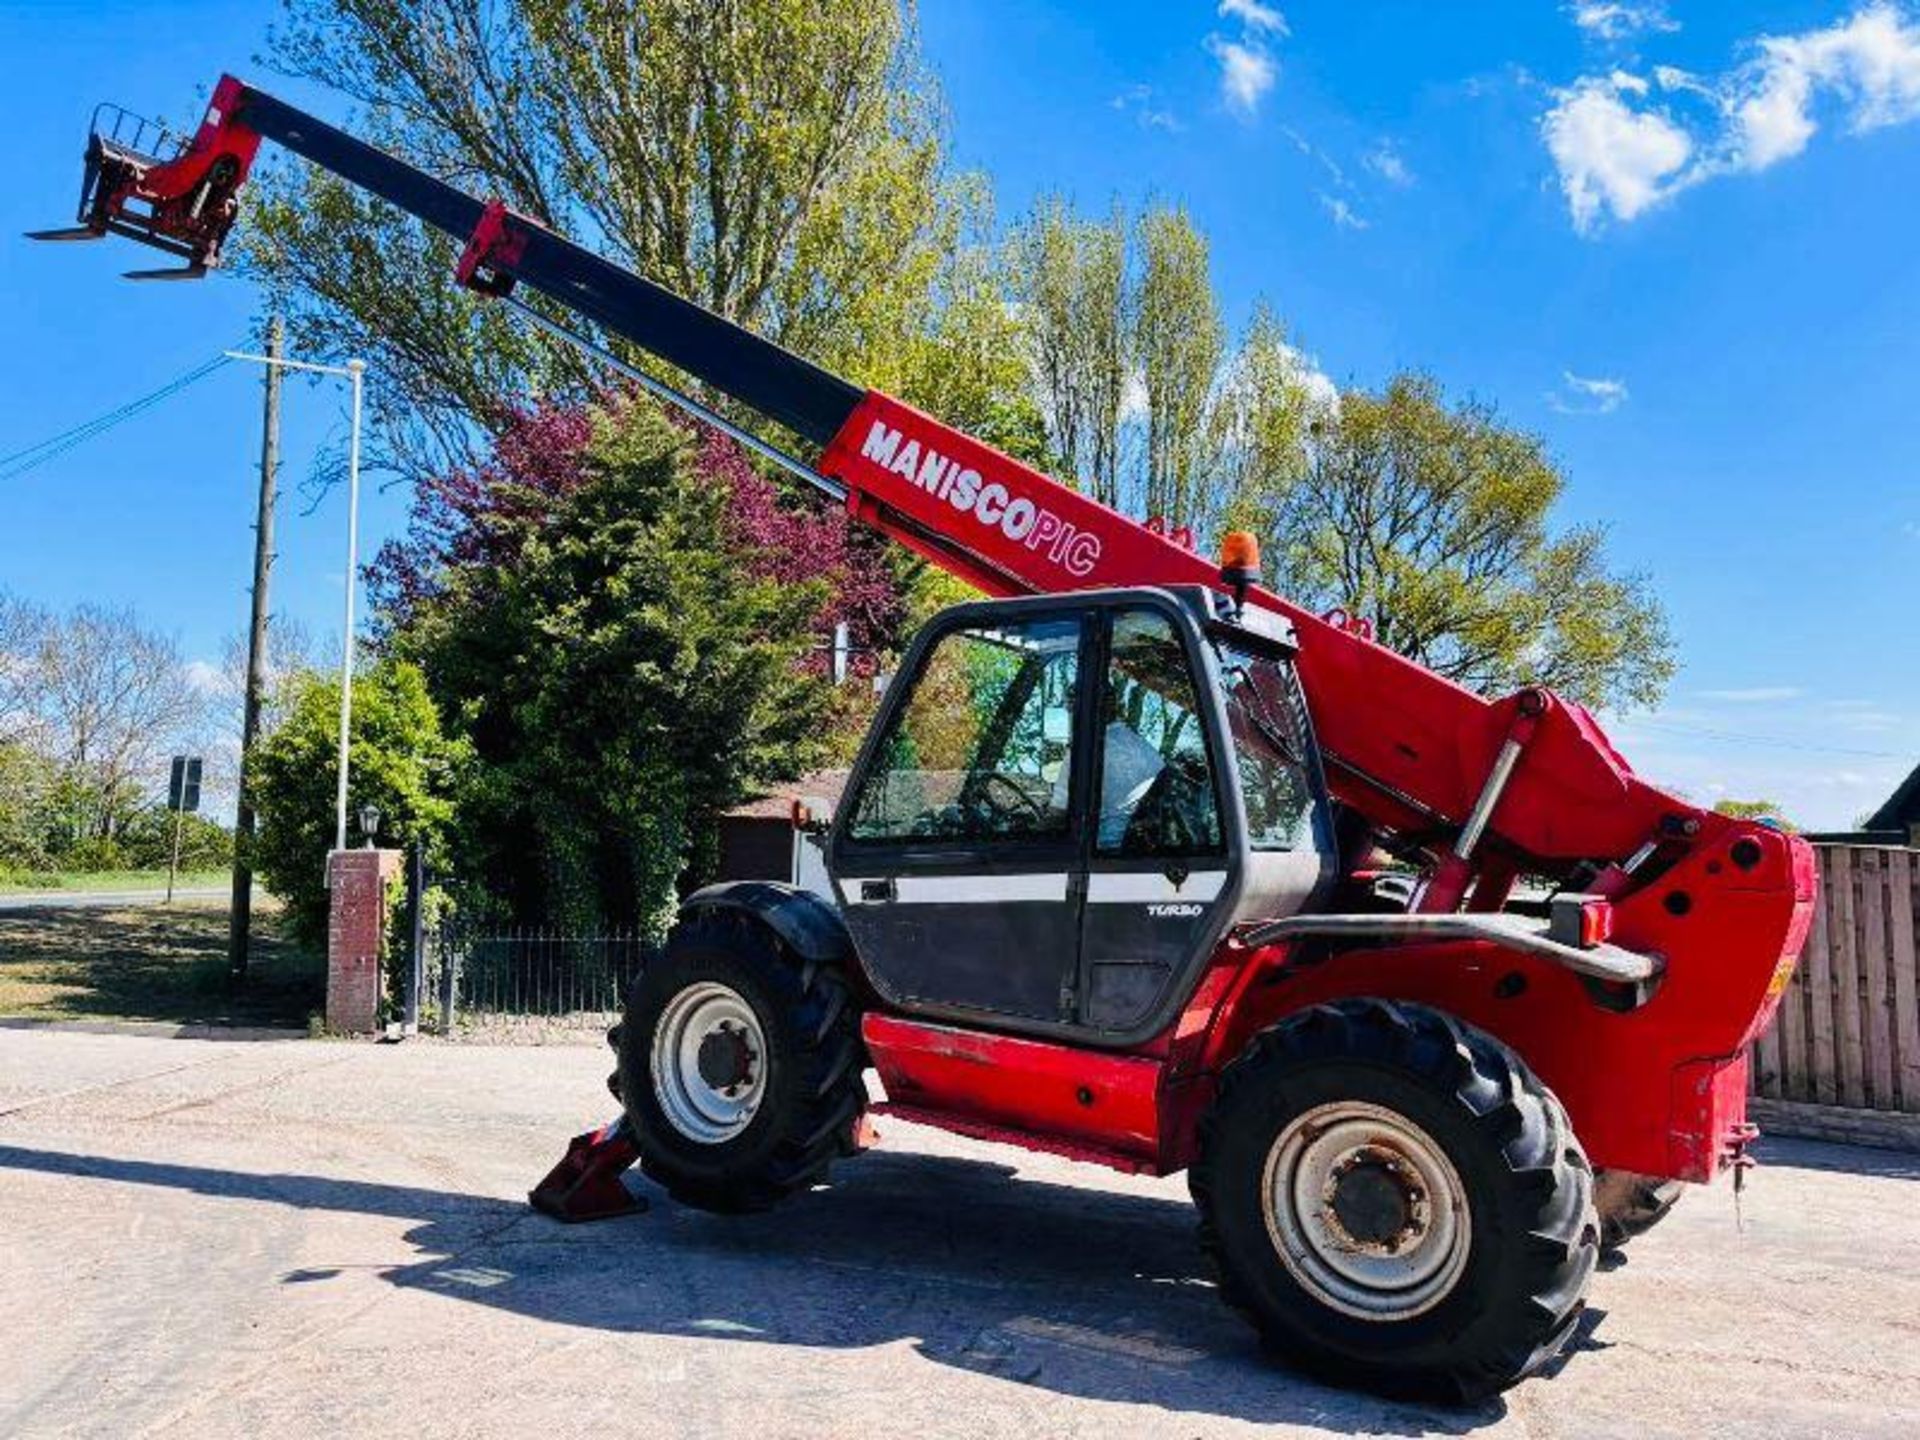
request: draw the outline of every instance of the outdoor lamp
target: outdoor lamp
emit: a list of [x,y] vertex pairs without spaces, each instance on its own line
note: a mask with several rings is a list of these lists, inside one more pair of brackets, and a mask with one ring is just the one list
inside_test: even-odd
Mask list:
[[366,837],[366,848],[374,848],[375,838],[382,814],[376,805],[367,804],[360,807],[358,817],[363,832]]

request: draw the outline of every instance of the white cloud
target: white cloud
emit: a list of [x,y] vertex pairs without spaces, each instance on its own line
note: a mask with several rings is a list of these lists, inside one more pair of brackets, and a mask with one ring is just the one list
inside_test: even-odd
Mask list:
[[1281,128],[1283,134],[1301,154],[1314,160],[1322,166],[1336,185],[1345,187],[1348,183],[1344,169],[1331,155],[1316,145],[1295,127],[1287,126]]
[[1260,102],[1273,87],[1278,77],[1278,65],[1258,43],[1243,43],[1212,35],[1207,38],[1207,48],[1219,64],[1221,90],[1228,107],[1244,118],[1249,118],[1257,112]]
[[[1577,231],[1591,234],[1606,217],[1626,222],[1699,182],[1721,175],[1759,172],[1805,151],[1830,111],[1856,134],[1920,119],[1920,26],[1891,0],[1872,0],[1842,22],[1794,34],[1760,36],[1750,44],[1753,57],[1717,77],[1703,77],[1672,66],[1654,66],[1651,80],[1625,70],[1583,77],[1555,93],[1541,126]],[[1684,116],[1671,107],[1674,100],[1690,103],[1695,113]]]
[[1392,140],[1383,140],[1363,157],[1363,162],[1368,169],[1390,184],[1405,189],[1415,183],[1415,177]]
[[1230,38],[1217,32],[1207,35],[1204,46],[1219,66],[1221,91],[1228,108],[1243,119],[1251,119],[1278,79],[1278,66],[1266,42],[1285,38],[1291,32],[1280,10],[1260,0],[1219,0],[1215,13],[1223,20],[1238,23],[1238,38]]
[[1608,42],[1621,41],[1642,33],[1675,31],[1680,27],[1666,14],[1666,6],[1658,0],[1576,0],[1569,8],[1574,24],[1591,36]]
[[1569,370],[1564,372],[1561,385],[1544,396],[1550,408],[1564,414],[1582,414],[1605,415],[1616,410],[1629,399],[1629,389],[1622,379],[1602,377],[1583,377]]
[[221,667],[209,661],[196,658],[185,665],[185,674],[189,685],[197,692],[204,694],[219,693],[227,687],[227,677]]
[[1216,13],[1222,18],[1239,20],[1249,31],[1268,33],[1282,38],[1290,33],[1287,23],[1280,10],[1256,0],[1220,0]]
[[1712,689],[1697,692],[1699,698],[1719,703],[1754,704],[1778,702],[1798,698],[1805,692],[1799,687],[1780,685],[1764,685],[1740,688]]
[[1819,127],[1812,111],[1817,94],[1830,93],[1840,101],[1855,134],[1920,117],[1920,27],[1909,23],[1893,4],[1875,3],[1827,29],[1759,40],[1760,57],[1737,73],[1729,83],[1733,165],[1755,171],[1802,152]]
[[1345,199],[1322,191],[1318,196],[1320,203],[1334,224],[1339,228],[1360,231],[1368,229],[1371,223],[1355,212]]
[[1660,110],[1637,111],[1622,97],[1621,87],[1610,78],[1589,77],[1562,91],[1541,123],[1547,147],[1556,165],[1575,229],[1584,234],[1594,230],[1608,210],[1621,221],[1634,218],[1676,190],[1695,148],[1687,132]]
[[1655,65],[1651,71],[1654,83],[1662,89],[1678,92],[1690,92],[1708,99],[1717,98],[1711,84],[1693,73],[1679,67],[1668,65]]
[[1184,128],[1177,115],[1169,108],[1158,102],[1151,86],[1137,83],[1114,97],[1110,103],[1113,109],[1131,114],[1142,128],[1177,133]]

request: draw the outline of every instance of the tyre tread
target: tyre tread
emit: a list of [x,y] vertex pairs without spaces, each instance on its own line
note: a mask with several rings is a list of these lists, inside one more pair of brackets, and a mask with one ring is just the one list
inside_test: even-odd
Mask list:
[[[1261,1032],[1220,1075],[1216,1098],[1198,1126],[1198,1156],[1189,1183],[1199,1212],[1199,1241],[1224,1302],[1252,1325],[1265,1347],[1328,1378],[1396,1393],[1473,1400],[1503,1389],[1551,1362],[1575,1331],[1597,1255],[1599,1230],[1592,1203],[1592,1174],[1560,1104],[1516,1053],[1491,1036],[1426,1006],[1367,997],[1330,1002],[1295,1013]],[[1482,1337],[1473,1353],[1398,1362],[1352,1354],[1316,1340],[1309,1326],[1268,1313],[1235,1260],[1217,1217],[1226,1126],[1291,1071],[1334,1062],[1392,1066],[1437,1093],[1450,1095],[1503,1158],[1513,1190],[1535,1209],[1523,1245],[1522,1289],[1500,1308],[1500,1328]]]

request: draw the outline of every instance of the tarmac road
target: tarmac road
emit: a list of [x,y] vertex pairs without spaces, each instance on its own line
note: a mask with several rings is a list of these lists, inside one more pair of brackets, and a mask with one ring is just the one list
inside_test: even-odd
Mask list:
[[766,1216],[734,1220],[685,1211],[659,1196],[647,1215],[570,1229],[528,1211],[522,1197],[574,1133],[606,1118],[605,1053],[594,1048],[185,1040],[40,1030],[0,1031],[0,1435],[450,1435],[1095,1436],[1351,1433],[1561,1436],[1910,1436],[1920,1433],[1920,1157],[1784,1141],[1766,1143],[1739,1222],[1728,1189],[1696,1193],[1593,1287],[1590,1327],[1560,1370],[1475,1411],[1424,1409],[1318,1387],[1265,1360],[1199,1274],[1182,1180],[1136,1180],[881,1120],[882,1148],[838,1170],[836,1184]]
[[[34,909],[109,908],[128,908],[163,905],[167,898],[165,889],[114,891],[59,891],[0,893],[0,911]],[[225,900],[230,899],[230,889],[223,887],[176,888],[173,898],[176,903],[186,901]]]

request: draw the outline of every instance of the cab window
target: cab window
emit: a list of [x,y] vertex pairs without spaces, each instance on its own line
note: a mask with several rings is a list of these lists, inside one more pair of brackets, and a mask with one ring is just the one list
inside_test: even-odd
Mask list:
[[1304,759],[1306,730],[1295,673],[1287,662],[1225,647],[1220,654],[1230,739],[1248,821],[1248,848],[1257,851],[1312,850],[1318,845],[1312,789]]
[[1078,674],[1082,622],[1077,618],[1049,618],[956,630],[938,639],[915,678],[910,696],[897,711],[857,799],[847,833],[856,842],[916,841],[1063,840],[1069,838],[1072,722]]
[[1221,853],[1223,846],[1217,789],[1188,653],[1169,617],[1155,609],[1125,609],[1114,614],[1103,697],[1096,853],[1116,857],[1195,856]]

